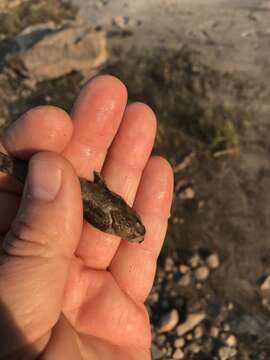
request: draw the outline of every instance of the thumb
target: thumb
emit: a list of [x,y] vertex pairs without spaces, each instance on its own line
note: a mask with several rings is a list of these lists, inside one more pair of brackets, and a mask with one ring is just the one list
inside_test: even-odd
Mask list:
[[[58,155],[47,152],[37,154],[31,158],[24,193],[19,211],[11,227],[2,244],[2,253],[0,265],[0,311],[5,311],[4,319],[12,319],[12,324],[4,324],[0,322],[0,335],[1,343],[5,344],[5,350],[0,345],[0,355],[14,353],[18,351],[27,344],[38,348],[44,347],[49,338],[51,329],[58,320],[61,310],[65,286],[72,257],[80,237],[82,225],[82,205],[79,181],[70,164]],[[16,327],[16,334],[20,333],[20,340],[13,334]]]

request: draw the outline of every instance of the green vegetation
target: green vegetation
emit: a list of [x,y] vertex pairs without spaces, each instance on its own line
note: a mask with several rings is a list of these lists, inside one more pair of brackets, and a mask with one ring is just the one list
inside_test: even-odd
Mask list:
[[64,3],[60,0],[30,0],[19,5],[6,13],[0,13],[0,34],[2,34],[10,36],[15,35],[21,31],[28,26],[46,22],[51,21],[57,24],[66,19],[73,19],[75,15],[74,9],[69,3]]

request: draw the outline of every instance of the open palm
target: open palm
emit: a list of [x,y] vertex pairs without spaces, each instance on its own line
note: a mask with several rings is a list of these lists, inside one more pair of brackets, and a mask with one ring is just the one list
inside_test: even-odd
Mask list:
[[[101,232],[82,220],[81,201],[77,183],[73,179],[69,183],[74,201],[73,209],[63,208],[54,215],[52,210],[52,237],[55,237],[54,256],[47,256],[45,260],[31,255],[31,282],[28,278],[29,265],[25,271],[24,265],[9,265],[10,259],[16,255],[15,263],[22,260],[20,250],[5,250],[4,260],[0,266],[0,295],[3,303],[12,316],[26,343],[45,359],[132,359],[149,360],[151,336],[148,315],[143,304],[152,286],[156,268],[156,262],[166,231],[172,193],[172,171],[167,161],[159,157],[150,157],[156,130],[156,120],[151,108],[141,103],[127,104],[127,93],[123,84],[116,78],[109,76],[99,76],[87,83],[81,91],[75,103],[70,117],[59,108],[44,106],[32,109],[18,120],[2,138],[2,150],[23,158],[29,158],[35,153],[46,151],[55,153],[42,153],[44,158],[51,157],[62,166],[69,168],[65,159],[71,163],[78,176],[91,179],[94,170],[101,171],[109,188],[122,196],[141,216],[147,232],[143,244],[134,244]],[[0,231],[3,235],[8,231],[19,207],[18,186],[5,176],[1,175]],[[14,285],[18,294],[18,303],[12,299]],[[24,274],[24,282],[15,279],[19,271]],[[14,274],[14,279],[5,280],[7,272]],[[14,340],[10,348],[19,349]],[[73,177],[71,166],[67,171]],[[0,335],[6,331],[0,328]],[[30,288],[33,295],[29,297]]]

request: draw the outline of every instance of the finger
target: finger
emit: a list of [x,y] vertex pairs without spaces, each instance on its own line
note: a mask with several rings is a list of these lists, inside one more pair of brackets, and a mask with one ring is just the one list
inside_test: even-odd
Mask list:
[[40,106],[30,110],[20,117],[3,135],[1,141],[3,146],[7,152],[17,157],[27,159],[33,154],[39,151],[51,151],[57,153],[61,153],[68,143],[71,137],[73,129],[71,120],[69,116],[66,112],[59,108],[51,106]]
[[[73,129],[71,120],[68,114],[59,108],[51,106],[40,106],[30,110],[23,115],[2,135],[0,145],[0,151],[11,154],[16,157],[27,159],[35,152],[44,151],[51,151],[57,153],[61,153],[69,141],[71,137]],[[18,181],[12,177],[5,174],[0,173],[0,190],[18,193],[21,193],[22,187]]]
[[98,76],[87,83],[81,91],[74,105],[72,112],[72,117],[74,124],[74,131],[71,142],[64,152],[65,157],[71,162],[77,171],[78,175],[85,178],[91,177],[93,170],[99,171],[101,168],[107,153],[108,148],[110,145],[120,124],[127,100],[127,90],[121,81],[114,77],[110,76]]
[[151,288],[155,274],[157,258],[161,249],[167,228],[167,222],[169,215],[171,205],[173,185],[173,176],[171,167],[166,160],[158,157],[153,157],[150,160],[143,174],[135,202],[134,207],[141,216],[146,229],[146,234],[144,242],[140,244],[132,244],[124,240],[118,249],[116,254],[111,263],[110,269],[116,281],[122,289],[132,297],[137,302],[143,302],[147,296]]
[[[102,172],[107,184],[111,190],[122,196],[132,206],[143,169],[150,155],[154,141],[156,129],[156,119],[152,110],[146,104],[135,103],[127,107],[122,123],[108,154]],[[118,237],[102,233],[86,223],[83,228],[82,236],[77,251],[77,255],[81,257],[86,265],[92,268],[100,269],[104,269],[108,267],[119,245],[120,240]]]
[[[66,281],[72,257],[80,235],[82,223],[82,209],[80,187],[77,176],[69,163],[58,155],[47,152],[42,152],[33,156],[30,161],[28,174],[22,202],[17,216],[3,242],[3,253],[0,266],[0,298],[12,315],[18,329],[28,344],[32,344],[43,337],[48,335],[58,319],[61,309]],[[12,334],[7,329],[3,329],[0,323],[0,339],[6,344],[5,351],[15,352],[17,344],[12,341]]]

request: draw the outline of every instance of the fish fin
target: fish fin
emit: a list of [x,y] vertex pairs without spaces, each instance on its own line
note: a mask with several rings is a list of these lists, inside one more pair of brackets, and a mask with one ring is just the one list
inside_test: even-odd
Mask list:
[[102,185],[102,186],[107,188],[107,186],[104,180],[100,174],[98,172],[94,171],[94,182],[95,184],[99,184]]

